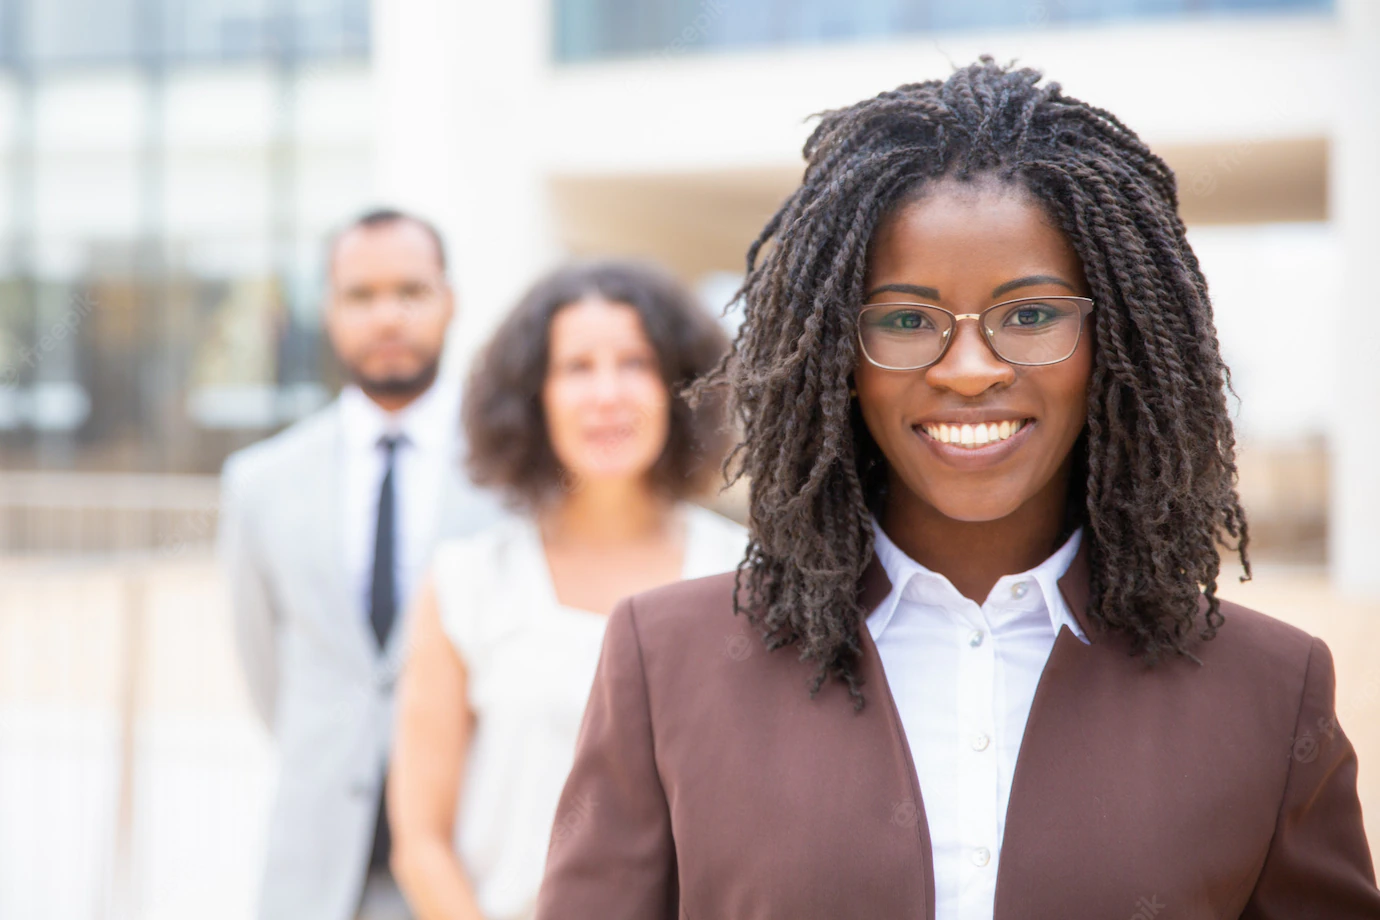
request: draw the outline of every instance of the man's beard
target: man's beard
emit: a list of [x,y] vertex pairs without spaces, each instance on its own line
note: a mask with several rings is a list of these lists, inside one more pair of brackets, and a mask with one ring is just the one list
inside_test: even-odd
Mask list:
[[368,397],[375,398],[406,399],[418,396],[427,390],[436,380],[439,368],[439,357],[422,367],[417,373],[404,377],[396,376],[372,378],[364,375],[353,368],[346,368],[352,380]]

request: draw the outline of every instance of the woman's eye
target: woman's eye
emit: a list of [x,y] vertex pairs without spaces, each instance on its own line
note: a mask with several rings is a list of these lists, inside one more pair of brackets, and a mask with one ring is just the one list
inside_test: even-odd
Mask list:
[[931,326],[929,319],[923,312],[912,310],[903,310],[890,313],[881,318],[879,325],[887,329],[897,331],[918,331],[923,330]]
[[1047,305],[1029,305],[1013,310],[1008,315],[1004,325],[1029,328],[1048,324],[1052,321],[1058,319],[1061,312]]

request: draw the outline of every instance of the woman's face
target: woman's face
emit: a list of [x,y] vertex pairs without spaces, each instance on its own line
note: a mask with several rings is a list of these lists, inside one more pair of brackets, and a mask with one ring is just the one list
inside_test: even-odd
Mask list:
[[[859,353],[854,377],[861,415],[888,463],[889,503],[912,507],[918,502],[951,519],[969,522],[995,521],[1009,516],[1035,497],[1066,489],[1070,451],[1084,426],[1093,349],[1089,317],[1073,355],[1058,364],[1019,367],[997,358],[976,321],[958,321],[943,359],[921,370],[902,371],[879,369]],[[945,179],[882,221],[870,245],[865,286],[868,304],[900,301],[936,305],[956,314],[976,314],[991,305],[1021,297],[1089,295],[1081,263],[1068,241],[1023,190],[994,183],[965,185]],[[997,425],[997,440],[990,440],[991,427],[971,441],[988,440],[981,446],[952,443],[964,425]]]
[[561,307],[551,321],[548,363],[542,396],[549,442],[569,484],[644,477],[660,458],[668,436],[670,396],[662,380],[657,353],[646,335],[638,312],[630,305],[589,298]]

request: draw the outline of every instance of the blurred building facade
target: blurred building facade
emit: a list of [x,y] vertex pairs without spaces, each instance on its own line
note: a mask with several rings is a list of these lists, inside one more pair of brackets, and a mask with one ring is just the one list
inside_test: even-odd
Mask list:
[[1212,284],[1222,339],[1241,395],[1242,477],[1263,546],[1286,546],[1295,558],[1330,558],[1342,583],[1380,593],[1380,478],[1372,476],[1380,433],[1364,423],[1380,390],[1380,334],[1362,313],[1376,230],[1378,4],[1364,0],[515,0],[497,4],[397,0],[0,0],[0,468],[212,474],[228,451],[281,427],[327,400],[337,382],[319,330],[321,240],[334,224],[374,202],[397,203],[435,217],[450,239],[461,305],[452,363],[462,363],[536,273],[568,254],[633,254],[660,258],[721,305],[741,273],[745,246],[798,179],[809,115],[989,54],[1043,68],[1073,93],[1117,112],[1179,171],[1184,214]]
[[369,200],[373,129],[368,118],[370,21],[369,0],[0,0],[0,447],[4,468],[213,473],[227,452],[322,403],[327,396],[316,310],[320,239],[327,228]]

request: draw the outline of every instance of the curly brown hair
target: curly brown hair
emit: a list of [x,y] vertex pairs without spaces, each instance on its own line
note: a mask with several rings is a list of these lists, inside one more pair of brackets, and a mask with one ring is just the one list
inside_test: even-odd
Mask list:
[[592,296],[636,309],[648,340],[657,354],[661,377],[671,397],[667,441],[651,472],[653,484],[673,499],[699,494],[718,477],[719,466],[728,445],[723,400],[709,398],[692,408],[684,397],[685,388],[716,365],[727,349],[728,339],[719,325],[672,276],[649,263],[611,260],[569,265],[542,277],[521,299],[474,362],[465,394],[461,419],[468,439],[467,470],[475,483],[499,489],[514,508],[534,511],[562,492],[566,479],[549,441],[541,395],[547,374],[552,319],[562,308]]
[[856,672],[862,611],[856,587],[874,552],[871,516],[883,499],[885,462],[848,393],[856,358],[853,305],[862,302],[868,245],[881,220],[938,178],[991,178],[1023,187],[1042,205],[1079,255],[1098,308],[1087,424],[1075,447],[1068,525],[1085,527],[1091,572],[1089,617],[1104,627],[1130,636],[1132,648],[1152,663],[1165,652],[1187,654],[1184,643],[1206,601],[1200,635],[1211,639],[1222,620],[1216,589],[1220,566],[1219,539],[1234,543],[1249,576],[1246,521],[1235,487],[1234,435],[1225,396],[1231,381],[1215,336],[1206,282],[1184,233],[1173,172],[1112,114],[1065,95],[1034,70],[1003,67],[986,57],[941,81],[918,82],[826,114],[803,148],[807,166],[803,180],[749,248],[742,297],[746,319],[731,351],[701,387],[727,385],[745,436],[728,457],[750,481],[751,543],[736,583],[735,608],[757,626],[769,650],[791,644],[817,665],[810,692],[832,677],[846,683],[857,707],[863,704]]

